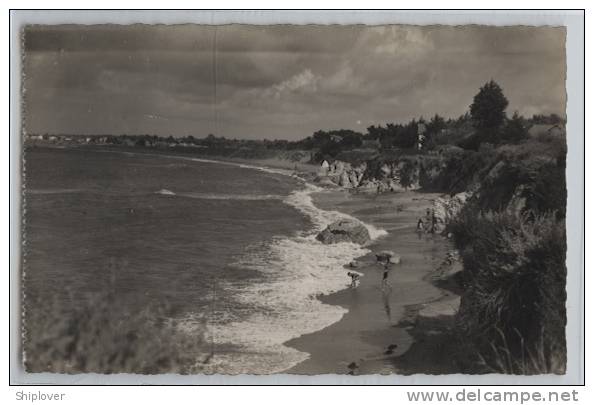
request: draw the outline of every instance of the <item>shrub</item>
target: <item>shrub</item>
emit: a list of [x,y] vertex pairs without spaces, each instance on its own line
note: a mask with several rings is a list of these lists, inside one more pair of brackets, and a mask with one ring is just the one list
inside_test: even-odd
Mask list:
[[542,213],[553,212],[560,218],[564,218],[566,209],[566,191],[565,170],[550,162],[536,162],[532,165],[523,162],[519,164],[515,163],[505,165],[501,170],[501,174],[486,184],[485,190],[491,190],[483,193],[480,198],[482,209],[499,209],[504,208],[515,198],[525,198],[524,212],[535,212]]
[[151,374],[172,372],[183,374],[197,372],[207,349],[202,334],[190,335],[180,330],[175,322],[166,316],[167,309],[166,305],[156,305],[146,309],[139,313],[127,313],[126,306],[112,294],[98,294],[91,297],[83,304],[75,305],[68,311],[63,311],[63,306],[57,300],[27,299],[26,310],[23,325],[24,367],[29,372],[80,373],[130,373]]
[[505,142],[512,143],[518,143],[528,138],[528,130],[526,129],[526,125],[523,119],[516,112],[511,119],[507,120],[503,129],[502,132],[500,141]]
[[454,194],[468,190],[476,183],[485,169],[491,166],[494,158],[494,153],[482,151],[478,152],[461,150],[456,148],[451,151],[445,151],[438,157],[425,157],[422,159],[421,172],[421,186],[426,190],[432,190]]
[[457,317],[458,326],[465,337],[472,342],[485,364],[498,371],[513,373],[530,373],[545,372],[564,373],[566,360],[565,341],[566,314],[565,309],[566,294],[565,290],[566,270],[565,264],[566,244],[564,222],[557,219],[553,213],[541,215],[520,215],[512,213],[481,213],[475,208],[465,208],[460,215],[451,225],[452,230],[464,264],[463,276],[466,287]]
[[400,168],[399,172],[400,180],[400,185],[406,189],[412,187],[418,178],[419,170],[419,164],[418,160],[414,159],[402,159],[400,162]]
[[566,187],[565,172],[564,167],[560,167],[554,163],[549,162],[540,166],[538,171],[531,173],[530,180],[525,183],[523,195],[526,199],[526,210],[532,212],[554,212],[559,219],[565,219],[567,194]]
[[456,145],[466,150],[478,151],[482,142],[486,139],[491,137],[486,136],[484,133],[477,133],[475,132],[468,136],[459,140]]

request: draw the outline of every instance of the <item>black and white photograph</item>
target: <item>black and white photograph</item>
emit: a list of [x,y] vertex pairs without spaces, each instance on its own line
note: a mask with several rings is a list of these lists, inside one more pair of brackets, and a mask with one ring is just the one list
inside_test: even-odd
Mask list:
[[417,24],[84,24],[74,19],[68,24],[25,24],[19,32],[21,77],[19,130],[21,181],[19,283],[19,363],[25,373],[77,374],[200,375],[399,376],[422,375],[565,375],[568,369],[567,312],[567,155],[570,118],[567,114],[567,28],[561,25]]

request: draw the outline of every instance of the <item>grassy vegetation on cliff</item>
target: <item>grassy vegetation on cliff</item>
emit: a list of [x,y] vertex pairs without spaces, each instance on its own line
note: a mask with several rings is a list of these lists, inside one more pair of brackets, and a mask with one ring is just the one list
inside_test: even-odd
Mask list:
[[463,276],[465,287],[457,317],[459,329],[483,360],[483,364],[493,371],[524,374],[543,373],[561,373],[565,371],[566,353],[565,349],[566,301],[565,282],[566,278],[565,255],[566,249],[565,224],[552,213],[531,215],[506,212],[480,212],[475,207],[464,210],[451,227],[464,264]]
[[[459,181],[466,182],[466,188],[473,191],[473,196],[447,229],[452,233],[463,262],[464,289],[457,317],[457,327],[465,342],[481,361],[484,371],[519,374],[564,373],[566,366],[566,341],[565,337],[566,315],[566,233],[565,229],[566,195],[565,166],[566,146],[564,137],[554,136],[528,137],[522,126],[522,118],[514,114],[513,119],[502,122],[498,128],[488,128],[477,150],[464,152],[465,156],[445,162],[446,173],[457,172]],[[503,135],[493,144],[493,134]],[[456,192],[458,188],[454,186],[447,191]]]
[[[566,342],[565,337],[566,315],[566,233],[565,229],[566,195],[565,165],[566,147],[565,136],[543,135],[536,138],[528,136],[526,119],[515,114],[508,120],[503,112],[506,104],[499,87],[489,82],[475,98],[471,111],[475,130],[457,143],[458,148],[442,141],[431,146],[438,152],[421,159],[420,177],[423,188],[454,194],[463,191],[472,191],[472,196],[454,221],[448,226],[462,259],[464,288],[457,317],[457,329],[464,343],[480,362],[483,371],[519,374],[564,373],[566,366]],[[481,103],[481,93],[490,92],[494,87],[499,99],[499,113],[493,115],[493,106],[475,106]],[[532,122],[559,123],[559,117],[534,116]],[[488,116],[482,118],[475,116],[478,109]]]

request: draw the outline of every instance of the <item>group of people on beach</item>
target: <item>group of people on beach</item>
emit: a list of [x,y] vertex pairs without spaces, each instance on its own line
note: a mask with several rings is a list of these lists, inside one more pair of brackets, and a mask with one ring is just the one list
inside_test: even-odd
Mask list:
[[[401,261],[397,255],[398,260],[395,262],[391,260],[394,255],[392,251],[385,251],[376,255],[377,262],[381,264],[383,267],[382,279],[381,284],[382,288],[388,287],[388,276],[391,269],[393,265],[398,263]],[[350,287],[355,289],[358,285],[360,280],[360,274],[358,273],[349,271],[347,274],[351,279]],[[354,267],[352,262],[349,267]]]
[[[418,219],[416,229],[419,234],[426,233],[434,234],[438,232],[438,219],[436,215],[435,209],[426,208],[426,214]],[[382,288],[388,287],[388,276],[393,264],[399,263],[399,257],[396,263],[391,260],[394,255],[392,251],[385,251],[376,255],[377,262],[383,266],[382,280],[381,283]],[[350,288],[357,288],[360,280],[360,273],[350,271],[346,273],[351,279]],[[354,267],[351,262],[350,267]]]
[[[418,233],[428,233],[433,234],[438,232],[438,220],[434,209],[427,208],[425,215],[418,218],[416,229]],[[378,263],[382,264],[383,268],[382,279],[381,284],[382,288],[388,287],[388,276],[391,268],[394,263],[392,260],[393,253],[390,251],[386,251],[376,255]],[[360,273],[348,271],[347,274],[351,279],[350,287],[355,289],[358,285],[360,280]],[[351,262],[350,267],[354,267]]]
[[432,234],[437,232],[438,223],[436,215],[435,209],[431,209],[427,208],[425,216],[418,219],[417,226],[417,232],[421,233],[422,232],[429,233],[433,233]]

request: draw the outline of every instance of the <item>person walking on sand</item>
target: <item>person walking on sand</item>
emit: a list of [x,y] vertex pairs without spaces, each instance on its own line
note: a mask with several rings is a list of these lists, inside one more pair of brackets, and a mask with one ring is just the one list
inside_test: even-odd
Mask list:
[[388,287],[389,286],[388,281],[388,276],[390,269],[390,262],[389,257],[384,264],[383,274],[382,279],[382,283],[381,281],[382,288]]
[[432,219],[431,210],[428,208],[427,207],[426,211],[424,223],[424,229],[426,233],[430,233],[434,232],[432,230],[433,226],[432,223]]
[[383,272],[382,279],[381,283],[382,287],[388,286],[388,274],[391,269],[392,265],[400,264],[401,260],[399,255],[395,255],[394,252],[386,250],[376,254],[376,258],[378,263],[383,264]]

